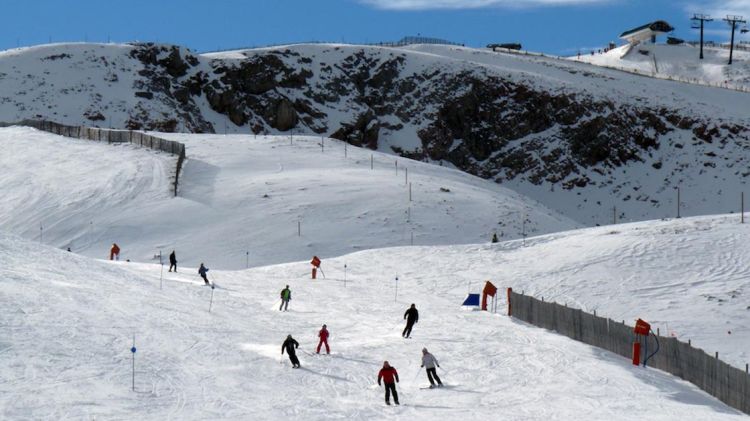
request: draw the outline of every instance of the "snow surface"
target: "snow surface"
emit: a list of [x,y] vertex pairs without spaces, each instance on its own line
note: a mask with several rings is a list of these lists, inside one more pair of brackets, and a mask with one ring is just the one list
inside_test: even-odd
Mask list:
[[583,54],[579,57],[571,57],[572,60],[589,63],[599,66],[620,69],[654,77],[672,79],[688,82],[728,88],[746,90],[750,89],[750,51],[744,48],[735,49],[733,53],[733,64],[728,66],[729,49],[718,46],[704,46],[704,60],[699,59],[700,47],[688,44],[673,45],[663,44],[643,43],[637,45],[631,49],[626,45],[613,49],[601,54]]
[[[746,250],[740,246],[748,227],[727,216],[646,223],[583,230],[497,244],[432,247],[404,247],[365,251],[323,261],[326,278],[310,281],[308,261],[234,272],[210,270],[209,278],[217,284],[209,312],[212,289],[203,286],[193,267],[174,273],[164,272],[161,289],[159,265],[95,260],[0,233],[0,326],[5,333],[0,340],[0,416],[5,419],[273,419],[292,417],[309,420],[350,419],[451,419],[466,418],[521,420],[631,420],[635,413],[650,420],[724,420],[748,418],[685,382],[657,370],[635,367],[626,359],[522,323],[499,314],[461,310],[460,305],[467,291],[478,292],[484,280],[590,308],[631,320],[638,315],[659,323],[680,318],[669,328],[709,349],[734,350],[733,359],[746,357],[748,313],[726,294],[747,295]],[[386,407],[374,379],[384,359],[399,369],[402,407]],[[421,348],[426,346],[439,359],[445,389],[419,390],[428,383],[419,365]],[[288,333],[299,339],[302,370],[293,370],[279,346]],[[421,315],[410,340],[400,338],[403,311],[414,301]],[[331,332],[332,356],[313,356],[316,331],[325,322]],[[278,312],[278,292],[288,283],[294,293],[289,312]],[[135,334],[135,392],[131,391],[131,345]],[[720,331],[733,327],[733,337],[745,337],[733,343]],[[704,297],[708,291],[725,302]]]
[[[112,145],[66,138],[26,128],[0,129],[0,144],[5,152],[0,158],[0,188],[6,196],[0,203],[0,230],[96,258],[106,258],[114,241],[122,248],[121,258],[150,263],[161,250],[165,257],[174,248],[181,265],[196,266],[203,262],[210,267],[233,269],[345,254],[356,250],[413,244],[418,245],[474,243],[488,241],[495,230],[502,239],[554,232],[581,226],[536,202],[492,182],[450,169],[405,159],[382,154],[348,145],[345,158],[344,143],[318,137],[283,137],[159,134],[185,143],[187,158],[180,179],[179,197],[172,197],[171,184],[176,159],[171,155],[126,145]],[[405,172],[412,189],[411,203]]]

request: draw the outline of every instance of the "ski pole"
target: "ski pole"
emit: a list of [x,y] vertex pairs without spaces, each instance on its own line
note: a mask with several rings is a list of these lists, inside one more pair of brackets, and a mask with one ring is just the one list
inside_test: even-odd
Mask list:
[[414,378],[414,381],[416,381],[418,377],[421,372],[422,367],[420,367]]

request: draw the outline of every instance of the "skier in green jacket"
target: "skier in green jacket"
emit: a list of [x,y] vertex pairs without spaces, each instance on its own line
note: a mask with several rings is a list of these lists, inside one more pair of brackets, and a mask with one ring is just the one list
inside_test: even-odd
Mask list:
[[279,311],[287,311],[289,302],[291,299],[291,291],[288,284],[280,293],[281,303],[279,309]]

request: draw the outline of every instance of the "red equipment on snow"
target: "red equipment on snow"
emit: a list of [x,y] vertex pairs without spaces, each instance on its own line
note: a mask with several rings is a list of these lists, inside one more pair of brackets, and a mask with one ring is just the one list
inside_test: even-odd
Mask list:
[[321,263],[321,261],[317,256],[313,256],[313,258],[310,263],[313,265],[312,272],[312,279],[316,279],[317,270],[320,269],[322,274],[325,278],[323,271],[320,267]]
[[656,341],[657,348],[652,354],[648,355],[648,340],[649,335],[653,333],[650,324],[639,318],[637,320],[634,328],[634,332],[637,337],[637,341],[633,343],[633,352],[632,359],[633,365],[639,365],[641,357],[641,345],[643,342],[644,348],[644,355],[647,355],[643,361],[643,366],[645,367],[649,359],[655,355],[659,350],[660,347],[657,335],[653,335]]
[[643,335],[646,336],[649,334],[650,330],[650,324],[646,322],[639,318],[636,322],[636,324],[634,328],[634,332],[639,335]]
[[487,297],[489,296],[493,297],[493,301],[494,300],[497,292],[497,288],[489,281],[487,281],[483,290],[481,308],[483,311],[487,311]]

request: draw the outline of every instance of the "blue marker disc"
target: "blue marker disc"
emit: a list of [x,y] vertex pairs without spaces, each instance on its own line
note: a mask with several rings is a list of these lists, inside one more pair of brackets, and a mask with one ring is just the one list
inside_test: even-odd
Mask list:
[[131,350],[132,353],[135,353],[136,351],[136,347],[132,347]]

